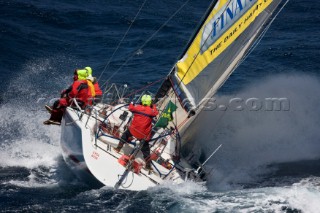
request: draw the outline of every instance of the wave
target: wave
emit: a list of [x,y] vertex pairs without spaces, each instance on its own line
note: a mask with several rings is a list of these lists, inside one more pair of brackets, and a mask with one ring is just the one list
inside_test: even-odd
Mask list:
[[59,144],[60,138],[60,128],[55,126],[44,126],[42,122],[49,118],[49,114],[44,110],[43,106],[53,98],[65,84],[68,79],[59,74],[58,67],[55,67],[57,59],[63,60],[62,56],[49,59],[40,59],[28,62],[23,67],[13,78],[11,78],[3,98],[3,102],[0,106],[0,114],[1,118],[0,125],[0,129],[2,133],[0,136],[0,164],[1,170],[5,172],[12,171],[28,171],[22,173],[24,177],[18,177],[15,179],[7,179],[3,184],[10,183],[18,186],[33,187],[42,186],[60,181],[56,176],[58,172],[58,167],[61,156],[61,152]]
[[83,207],[89,204],[97,207],[97,211],[107,205],[109,211],[119,211],[124,212],[129,211],[138,212],[147,209],[154,212],[317,212],[320,206],[318,200],[320,193],[320,177],[311,177],[305,178],[298,182],[284,187],[269,187],[246,189],[240,189],[223,192],[215,192],[209,191],[202,185],[192,182],[187,182],[180,184],[174,185],[170,183],[150,188],[145,191],[136,192],[128,191],[115,191],[107,186],[97,190],[89,190],[81,193],[70,201],[72,204],[75,200],[83,202]]

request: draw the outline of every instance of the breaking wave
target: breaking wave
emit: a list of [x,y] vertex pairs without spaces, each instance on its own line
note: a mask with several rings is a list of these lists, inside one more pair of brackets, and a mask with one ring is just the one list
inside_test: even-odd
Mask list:
[[[62,159],[59,145],[60,135],[60,128],[44,126],[43,121],[47,119],[49,115],[43,110],[43,105],[56,95],[66,81],[63,77],[59,77],[58,72],[54,67],[55,59],[49,60],[50,59],[41,60],[43,59],[27,63],[19,74],[12,78],[3,97],[3,102],[0,106],[0,114],[1,118],[0,125],[0,129],[2,133],[0,136],[0,167],[7,172],[15,173],[14,170],[22,170],[21,176],[16,179],[7,179],[4,183],[10,183],[18,186],[33,187],[43,186],[56,182],[57,166]],[[53,82],[44,81],[42,76],[48,76]]]

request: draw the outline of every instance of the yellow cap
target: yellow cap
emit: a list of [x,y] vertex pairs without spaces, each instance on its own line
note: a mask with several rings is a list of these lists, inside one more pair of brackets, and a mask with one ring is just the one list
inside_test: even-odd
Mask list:
[[83,69],[87,70],[87,76],[92,76],[92,68],[90,67],[86,67]]
[[79,69],[81,70],[77,70],[78,80],[85,80],[87,76],[87,70],[83,69]]
[[151,105],[152,101],[152,97],[149,95],[143,95],[141,99],[142,105],[149,106]]

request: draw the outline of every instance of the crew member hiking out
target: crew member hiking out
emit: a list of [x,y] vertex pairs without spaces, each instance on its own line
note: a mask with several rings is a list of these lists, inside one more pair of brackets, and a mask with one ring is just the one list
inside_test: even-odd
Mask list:
[[62,91],[61,96],[61,98],[54,103],[52,107],[45,105],[45,107],[51,114],[49,120],[45,121],[44,122],[45,125],[49,125],[53,124],[56,125],[60,125],[64,113],[67,106],[69,106],[73,104],[73,100],[71,99],[75,98],[78,104],[82,109],[87,105],[88,99],[88,87],[86,79],[87,75],[87,71],[83,69],[79,69],[81,70],[75,70],[73,79],[74,81],[72,85],[67,89]]
[[122,135],[117,147],[113,149],[117,152],[120,152],[124,144],[129,141],[129,138],[133,136],[139,140],[146,140],[141,149],[146,163],[146,169],[151,170],[151,163],[148,159],[150,154],[149,140],[151,139],[152,121],[153,118],[158,115],[158,111],[154,103],[151,108],[152,100],[151,95],[143,95],[141,99],[141,104],[137,105],[130,104],[128,109],[134,114],[133,119],[131,124],[126,131]]

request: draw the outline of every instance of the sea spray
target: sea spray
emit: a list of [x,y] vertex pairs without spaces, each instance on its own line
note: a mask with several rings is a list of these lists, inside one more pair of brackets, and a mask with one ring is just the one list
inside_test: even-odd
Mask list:
[[[270,170],[266,167],[271,164],[316,159],[320,159],[319,149],[320,131],[318,130],[320,118],[318,107],[320,103],[320,99],[313,92],[320,90],[320,83],[318,79],[312,76],[304,75],[294,75],[288,76],[282,75],[278,75],[253,83],[238,93],[233,95],[221,95],[217,97],[217,103],[223,105],[227,105],[229,100],[236,97],[246,100],[253,97],[262,100],[272,97],[284,97],[290,100],[290,110],[251,110],[245,107],[242,111],[229,109],[221,111],[218,107],[215,111],[204,110],[195,121],[194,129],[190,131],[195,141],[194,150],[201,149],[207,157],[221,143],[222,147],[216,155],[211,159],[209,164],[214,168],[213,172],[209,179],[209,185],[217,189],[231,189],[235,187],[241,187],[246,183],[254,182],[266,173],[274,171],[273,168]],[[210,128],[204,128],[206,126]]]
[[[42,108],[48,101],[59,94],[59,90],[65,86],[66,80],[65,76],[59,75],[59,70],[54,66],[58,62],[51,59],[38,59],[27,63],[23,66],[22,71],[15,75],[5,89],[7,93],[3,94],[4,102],[0,107],[0,128],[1,132],[0,139],[0,168],[12,170],[15,168],[28,171],[25,173],[21,173],[25,178],[21,177],[8,181],[7,183],[29,187],[34,187],[46,185],[57,181],[61,178],[56,179],[57,169],[61,156],[61,152],[59,144],[60,136],[60,128],[56,126],[44,126],[43,121],[49,118],[49,114]],[[44,81],[43,75],[49,76]],[[70,75],[70,82],[72,79],[72,75]]]

